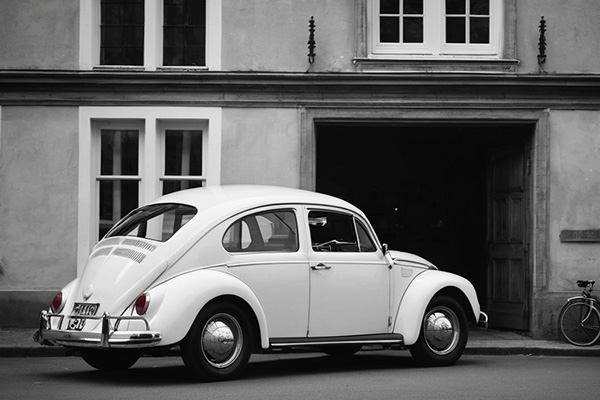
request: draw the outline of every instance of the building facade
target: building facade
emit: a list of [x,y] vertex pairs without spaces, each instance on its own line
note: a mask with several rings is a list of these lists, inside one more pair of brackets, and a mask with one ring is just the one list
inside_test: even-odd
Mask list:
[[273,184],[331,193],[364,209],[382,240],[393,248],[422,254],[443,269],[461,274],[474,282],[492,327],[524,331],[541,338],[557,338],[557,316],[565,299],[577,292],[576,279],[600,279],[600,31],[600,3],[594,0],[259,0],[5,0],[0,3],[0,305],[0,327],[35,327],[38,313],[81,270],[95,242],[127,211],[164,193],[189,187],[230,184]]

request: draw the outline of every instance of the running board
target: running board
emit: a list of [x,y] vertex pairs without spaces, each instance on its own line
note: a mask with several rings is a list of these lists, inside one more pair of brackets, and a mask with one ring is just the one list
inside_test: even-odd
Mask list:
[[269,344],[273,347],[308,346],[344,344],[396,344],[403,345],[404,342],[402,334],[377,334],[375,335],[363,335],[347,336],[325,337],[314,337],[292,338],[272,338]]

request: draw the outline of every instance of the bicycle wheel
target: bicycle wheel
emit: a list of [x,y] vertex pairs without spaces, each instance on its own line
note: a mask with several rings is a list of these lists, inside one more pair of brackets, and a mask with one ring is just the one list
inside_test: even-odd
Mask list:
[[589,346],[596,342],[600,336],[600,313],[597,308],[593,307],[587,302],[579,300],[572,302],[566,304],[561,311],[559,318],[560,328],[563,335],[566,340],[571,343],[578,346]]

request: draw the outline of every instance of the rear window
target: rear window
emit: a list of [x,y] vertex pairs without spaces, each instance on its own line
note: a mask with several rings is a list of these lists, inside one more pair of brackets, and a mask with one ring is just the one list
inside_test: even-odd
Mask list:
[[196,208],[190,206],[178,204],[154,204],[134,210],[118,223],[107,233],[106,238],[118,236],[129,236],[148,239],[163,242],[167,241],[197,213]]

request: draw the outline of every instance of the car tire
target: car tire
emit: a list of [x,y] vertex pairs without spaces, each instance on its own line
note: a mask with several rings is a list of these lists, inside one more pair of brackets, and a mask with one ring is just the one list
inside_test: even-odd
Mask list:
[[439,296],[433,298],[429,304],[423,317],[417,343],[408,347],[413,357],[418,364],[424,366],[446,366],[454,364],[462,355],[468,339],[468,323],[466,315],[463,309],[455,299],[445,296]]
[[120,351],[96,349],[81,349],[81,356],[84,361],[91,366],[101,371],[106,371],[106,372],[126,370],[135,364],[142,355],[139,351],[131,350],[120,350]]
[[198,379],[212,381],[230,380],[237,377],[246,366],[251,353],[253,340],[250,322],[243,311],[237,305],[225,303],[214,303],[206,306],[197,316],[190,330],[181,344],[182,358],[185,364]]

